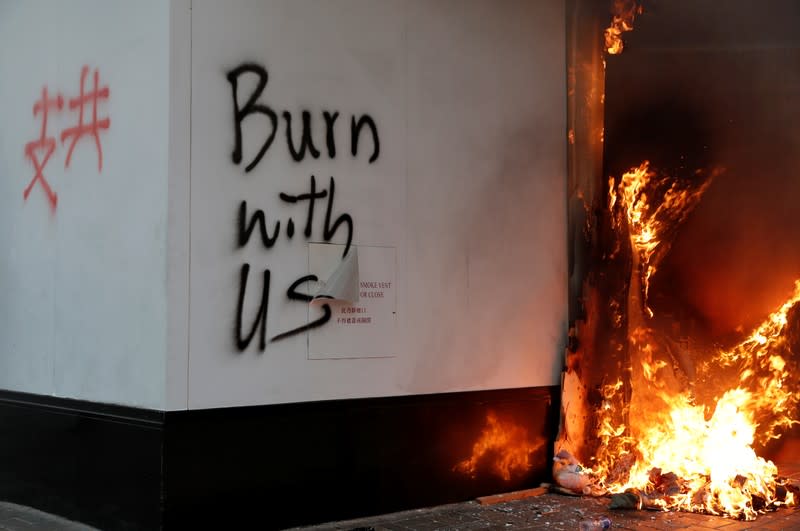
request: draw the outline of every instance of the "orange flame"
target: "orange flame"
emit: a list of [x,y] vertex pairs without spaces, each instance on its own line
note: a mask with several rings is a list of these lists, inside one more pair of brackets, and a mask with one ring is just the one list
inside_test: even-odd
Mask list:
[[624,46],[622,38],[623,33],[633,30],[633,22],[636,15],[642,13],[642,6],[634,0],[615,0],[613,6],[613,14],[611,24],[604,32],[605,42],[605,48],[608,53],[614,55],[620,54],[623,50]]
[[702,366],[702,371],[710,377],[714,366],[728,367],[735,366],[739,367],[739,385],[748,389],[752,394],[749,406],[759,424],[758,442],[763,444],[772,439],[778,438],[780,432],[800,422],[793,418],[800,402],[800,393],[796,392],[800,384],[800,377],[797,373],[797,366],[792,372],[786,360],[800,355],[798,344],[792,344],[791,337],[797,330],[790,327],[800,325],[800,304],[800,279],[795,284],[793,295],[765,320],[748,338],[729,350],[720,350],[712,360]]
[[[739,385],[725,392],[713,406],[710,418],[704,405],[698,405],[690,392],[671,394],[664,389],[666,363],[653,362],[645,357],[641,361],[641,373],[652,386],[651,391],[667,406],[654,413],[638,412],[630,417],[631,427],[614,420],[620,416],[608,407],[623,382],[604,387],[605,400],[599,412],[598,435],[602,443],[592,473],[610,493],[635,489],[646,495],[655,491],[662,471],[676,475],[671,491],[661,491],[651,502],[661,508],[730,516],[751,520],[770,506],[797,504],[793,492],[788,492],[782,499],[778,494],[777,467],[770,461],[758,456],[753,447],[756,440],[779,436],[779,430],[798,423],[794,418],[799,400],[796,379],[788,386],[787,362],[779,353],[786,350],[790,311],[800,312],[800,280],[793,295],[748,338],[732,349],[719,351],[713,361],[724,363],[744,362]],[[620,464],[626,465],[624,478],[619,473]],[[643,339],[648,333],[639,331],[636,338]],[[760,499],[761,507],[756,506],[753,499]]]
[[[634,489],[649,507],[724,515],[750,520],[771,507],[796,504],[795,493],[782,487],[775,464],[757,455],[754,446],[780,436],[781,431],[799,423],[796,417],[800,403],[800,371],[795,360],[800,354],[800,280],[791,296],[742,342],[730,348],[716,348],[708,361],[699,365],[696,380],[685,383],[671,364],[670,342],[643,323],[629,331],[631,374],[627,387],[621,380],[600,389],[603,399],[596,416],[599,445],[591,472],[598,486],[613,493]],[[644,309],[653,316],[646,304],[648,283],[672,233],[697,203],[710,182],[707,178],[698,186],[658,175],[646,162],[624,174],[616,186],[613,177],[609,182],[609,204],[614,228],[628,233],[634,264],[640,264]],[[721,392],[702,403],[695,393],[701,385]],[[726,388],[722,373],[733,375]]]
[[527,472],[531,467],[531,454],[544,447],[544,440],[530,441],[527,430],[520,426],[511,422],[501,422],[493,411],[487,414],[486,425],[479,439],[474,443],[471,457],[457,464],[455,470],[468,474],[474,477],[480,465],[489,464],[491,471],[508,482],[514,475]]
[[[611,212],[615,213],[615,206],[619,205],[623,216],[615,215],[612,219],[616,229],[626,222],[633,252],[638,253],[637,262],[642,268],[642,279],[644,308],[651,318],[653,314],[647,305],[650,278],[656,272],[658,259],[654,259],[654,254],[661,245],[660,256],[663,256],[669,246],[666,236],[675,230],[694,208],[709,185],[716,171],[706,179],[698,169],[697,175],[702,181],[699,187],[689,182],[673,179],[665,175],[659,175],[651,169],[649,161],[645,162],[623,174],[618,185],[614,187],[614,178],[609,178],[609,203]],[[654,206],[650,199],[660,195],[662,199]]]

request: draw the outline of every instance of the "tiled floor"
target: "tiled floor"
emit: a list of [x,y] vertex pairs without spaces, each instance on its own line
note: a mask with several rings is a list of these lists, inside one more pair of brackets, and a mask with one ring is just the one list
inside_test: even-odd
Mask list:
[[[302,529],[320,531],[347,530],[395,530],[400,531],[500,529],[557,530],[579,530],[581,521],[598,519],[604,516],[612,521],[612,529],[635,530],[716,530],[729,531],[752,530],[785,530],[800,531],[800,507],[783,508],[760,516],[754,521],[740,521],[721,517],[687,513],[617,510],[608,510],[608,498],[582,498],[549,493],[543,495],[492,505],[482,505],[475,501],[391,514],[349,521],[335,522]],[[793,460],[794,464],[778,465],[782,476],[800,481],[800,462]]]
[[0,502],[0,531],[99,531],[94,528],[28,507],[6,502]]
[[[581,521],[608,517],[612,523],[612,530],[714,530],[729,531],[752,530],[785,530],[800,531],[800,507],[783,508],[760,516],[754,521],[744,522],[726,518],[698,514],[609,510],[607,498],[585,498],[548,493],[515,501],[486,505],[473,501],[340,522],[334,522],[302,529],[320,531],[349,530],[400,531],[503,529],[514,530],[518,529],[556,531],[579,530]],[[0,501],[0,531],[97,531],[90,527],[30,508]],[[793,464],[778,465],[782,475],[800,483],[800,455],[794,455]]]
[[640,511],[612,511],[607,509],[608,499],[582,498],[553,494],[544,495],[495,505],[481,505],[476,502],[468,502],[356,520],[326,524],[302,529],[321,531],[346,530],[395,530],[400,531],[502,529],[554,530],[579,530],[581,521],[597,519],[604,516],[611,519],[612,529],[635,530],[708,530],[736,531],[749,529],[758,530],[800,530],[800,509],[794,507],[781,509],[761,516],[755,521],[744,522],[720,517],[695,514]]

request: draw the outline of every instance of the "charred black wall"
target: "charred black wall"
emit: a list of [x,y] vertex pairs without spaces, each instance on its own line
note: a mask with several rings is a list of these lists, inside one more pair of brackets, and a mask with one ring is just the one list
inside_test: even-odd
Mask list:
[[680,232],[654,280],[651,301],[659,312],[682,312],[685,320],[696,324],[695,333],[707,334],[712,340],[723,340],[738,329],[749,330],[791,294],[794,279],[800,278],[800,179],[796,176],[800,162],[800,135],[797,128],[800,106],[800,3],[792,0],[733,0],[722,3],[708,0],[644,0],[644,13],[636,19],[633,31],[625,34],[626,46],[621,56],[607,56],[604,161],[606,175],[616,175],[648,158],[656,166],[676,174],[689,173],[700,167],[724,167]]

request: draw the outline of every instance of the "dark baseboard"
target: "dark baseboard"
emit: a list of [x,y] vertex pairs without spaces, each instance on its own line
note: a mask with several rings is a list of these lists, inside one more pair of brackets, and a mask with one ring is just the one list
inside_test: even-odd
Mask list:
[[158,529],[161,521],[161,496],[163,425],[164,413],[147,410],[0,390],[0,499],[30,506],[104,529],[132,530],[137,529]]
[[[226,526],[258,521],[260,528],[279,528],[332,521],[471,499],[477,496],[533,486],[550,476],[551,448],[557,422],[558,387],[523,389],[335,401],[168,413],[166,454],[166,521],[169,528],[212,524]],[[505,421],[524,427],[530,440],[548,440],[530,456],[531,467],[505,480],[489,469],[490,454],[474,478],[453,469],[460,461],[469,457],[490,412]]]
[[[360,517],[471,499],[478,496],[532,487],[549,478],[553,439],[557,428],[559,387],[533,388],[302,403],[173,412],[160,412],[0,391],[0,456],[8,466],[0,466],[0,499],[29,505],[105,529],[141,529],[232,528],[255,524],[262,529],[274,529]],[[494,450],[478,461],[473,476],[455,466],[469,457],[491,414],[528,450],[528,464],[503,478],[491,466],[498,454]]]

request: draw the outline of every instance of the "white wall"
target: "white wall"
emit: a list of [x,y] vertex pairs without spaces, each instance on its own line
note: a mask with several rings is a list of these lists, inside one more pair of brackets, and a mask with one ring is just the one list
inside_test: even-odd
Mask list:
[[[165,404],[166,308],[166,249],[169,82],[169,5],[163,1],[109,2],[100,0],[40,1],[0,0],[0,388],[162,409]],[[98,169],[98,153],[91,135],[81,139],[75,147],[69,168],[64,167],[71,140],[61,143],[60,132],[78,123],[78,109],[69,110],[69,100],[79,94],[81,70],[84,65],[91,67],[85,88],[90,91],[93,71],[98,70],[100,86],[109,86],[109,98],[98,105],[98,118],[110,118],[109,128],[98,133],[103,155],[102,170]],[[34,116],[32,109],[44,86],[64,97],[64,108],[49,115],[47,134],[56,138],[55,149],[43,172],[58,198],[54,209],[38,182],[25,200],[22,192],[34,176],[33,164],[25,155],[25,144],[40,137],[41,115]]]
[[[175,409],[547,385],[557,382],[566,321],[564,8],[562,0],[513,2],[392,0],[268,1],[153,0],[134,2],[0,0],[0,364],[0,388],[156,408]],[[279,194],[308,194],[312,174],[320,192],[336,179],[331,222],[348,213],[353,221],[353,247],[365,296],[351,311],[339,305],[326,325],[258,347],[258,336],[242,350],[236,346],[235,325],[242,264],[250,264],[242,327],[249,329],[257,312],[264,270],[271,271],[267,339],[317,319],[323,310],[286,296],[288,285],[307,274],[325,278],[339,265],[346,224],[325,238],[326,197],[316,200],[311,237],[304,235],[309,201],[287,202]],[[234,108],[228,72],[245,63],[258,63],[270,74],[259,103],[277,111],[277,136],[252,172],[245,172],[271,125],[262,114],[243,120],[243,163],[234,164]],[[64,168],[69,143],[57,137],[78,119],[68,100],[78,94],[82,65],[96,69],[111,95],[97,109],[111,124],[99,133],[104,158],[101,171],[92,137],[79,140],[69,168]],[[57,138],[54,153],[43,171],[59,198],[54,209],[37,183],[26,200],[22,192],[35,173],[24,146],[39,136],[41,121],[31,111],[44,86],[65,98],[67,108],[50,114],[47,133]],[[237,212],[246,199],[249,217],[262,208],[270,230],[281,220],[278,241],[266,249],[255,232],[244,247],[237,246]],[[295,139],[299,138],[302,110],[312,113],[312,140],[322,155],[296,162],[288,155],[284,111],[291,113]],[[357,158],[350,154],[350,119],[370,115],[377,127],[381,153],[372,163],[370,133],[362,135]],[[337,155],[329,157],[322,111],[340,112],[334,127]],[[238,77],[240,109],[254,89],[253,74]],[[296,226],[292,239],[286,232],[290,217]],[[364,315],[370,323],[346,324]],[[298,291],[317,288],[308,281]]]
[[[565,15],[563,1],[507,1],[339,0],[335,2],[193,0],[191,14],[191,178],[188,372],[184,380],[179,373],[181,352],[171,352],[177,377],[168,407],[176,409],[519,387],[557,384],[566,329]],[[382,282],[383,299],[358,303],[380,319],[362,326],[337,323],[338,312],[322,327],[258,347],[258,334],[241,352],[236,343],[236,318],[242,264],[250,266],[243,307],[243,329],[248,332],[258,309],[264,270],[270,270],[267,339],[319,318],[321,310],[285,296],[290,283],[310,273],[323,277],[336,266],[338,253],[324,253],[319,243],[345,244],[342,227],[327,243],[323,231],[327,197],[316,201],[311,237],[304,236],[308,201],[289,203],[278,195],[308,193],[312,174],[319,190],[328,190],[331,176],[336,180],[333,220],[345,212],[352,216],[361,280]],[[228,73],[246,63],[259,63],[270,75],[258,103],[277,112],[277,134],[263,158],[249,173],[244,171],[272,127],[263,113],[243,120],[243,161],[234,164],[234,105]],[[276,244],[266,249],[256,231],[244,247],[237,246],[237,213],[242,200],[247,200],[248,219],[257,208],[264,210],[270,234],[279,219],[281,226]],[[302,109],[311,112],[313,142],[322,154],[296,162],[288,155],[284,111],[291,112],[294,137],[299,140]],[[362,137],[357,158],[350,155],[350,119],[366,113],[374,119],[380,139],[380,155],[370,164],[371,142],[368,133]],[[335,124],[336,158],[328,156],[322,111],[341,113]],[[253,93],[257,76],[248,73],[237,78],[240,110]],[[289,218],[296,224],[292,239],[287,234]]]

